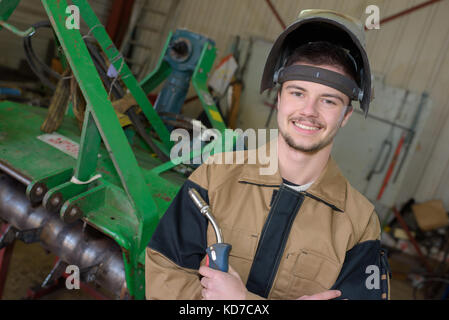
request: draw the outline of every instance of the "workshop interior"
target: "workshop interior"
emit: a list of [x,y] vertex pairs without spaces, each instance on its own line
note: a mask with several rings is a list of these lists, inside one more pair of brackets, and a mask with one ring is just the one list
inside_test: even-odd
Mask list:
[[[199,144],[203,150],[219,144],[222,151],[238,150],[239,133],[227,129],[275,129],[277,90],[269,90],[261,94],[259,88],[265,61],[277,35],[296,19],[300,11],[311,8],[333,10],[358,18],[365,26],[367,51],[371,65],[374,98],[367,116],[355,103],[352,118],[336,137],[332,155],[351,184],[374,204],[381,223],[381,244],[387,249],[392,275],[390,282],[391,300],[449,300],[449,60],[449,0],[334,0],[324,1],[290,0],[4,0],[0,2],[0,298],[8,300],[31,299],[81,300],[108,299],[145,299],[145,249],[160,219],[185,181],[204,159],[194,148],[185,156],[173,157],[173,131],[187,133],[186,147]],[[79,275],[79,287],[66,286],[72,274]],[[208,129],[221,134],[208,140],[200,134]]]

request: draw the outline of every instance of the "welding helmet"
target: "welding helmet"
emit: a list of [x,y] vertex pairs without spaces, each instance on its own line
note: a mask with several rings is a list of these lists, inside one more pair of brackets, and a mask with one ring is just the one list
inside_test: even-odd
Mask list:
[[[372,98],[372,88],[370,67],[365,48],[365,37],[363,24],[358,20],[334,11],[328,10],[311,9],[301,11],[297,20],[285,29],[276,40],[269,54],[265,65],[260,88],[261,93],[267,89],[273,88],[276,84],[291,80],[302,80],[320,83],[334,88],[348,95],[351,100],[359,101],[366,118]],[[357,76],[355,80],[332,71],[311,66],[299,65],[285,66],[286,61],[296,48],[304,44],[320,41],[326,41],[343,48],[354,65]]]

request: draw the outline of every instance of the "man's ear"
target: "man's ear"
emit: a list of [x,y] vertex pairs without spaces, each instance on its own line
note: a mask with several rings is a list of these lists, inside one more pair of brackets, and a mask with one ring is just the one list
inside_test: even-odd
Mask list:
[[342,122],[340,127],[344,127],[349,120],[349,119],[353,112],[353,107],[354,106],[350,105],[348,106],[347,106],[344,114]]

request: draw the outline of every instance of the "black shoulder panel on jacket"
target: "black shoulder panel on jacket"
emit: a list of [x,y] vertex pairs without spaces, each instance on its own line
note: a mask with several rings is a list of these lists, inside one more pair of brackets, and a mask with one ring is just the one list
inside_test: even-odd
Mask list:
[[331,289],[335,289],[340,290],[342,294],[338,299],[361,300],[387,299],[389,292],[389,283],[387,278],[391,277],[390,269],[388,263],[385,249],[382,249],[379,240],[369,240],[356,245],[346,253],[345,260],[337,280]]
[[197,269],[200,267],[200,262],[204,258],[207,245],[207,231],[208,221],[200,212],[189,197],[188,192],[189,188],[195,188],[207,203],[209,203],[208,192],[203,188],[187,179],[161,219],[149,243],[148,247],[159,252],[171,260],[179,266],[184,268]]

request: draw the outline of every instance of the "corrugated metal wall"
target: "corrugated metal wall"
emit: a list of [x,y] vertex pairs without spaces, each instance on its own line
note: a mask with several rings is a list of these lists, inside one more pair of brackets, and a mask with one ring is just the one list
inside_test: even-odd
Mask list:
[[[48,20],[46,13],[41,1],[37,0],[22,0],[7,22],[22,30],[26,30],[30,25],[41,21]],[[22,39],[3,29],[0,33],[0,65],[9,67],[15,69],[19,67],[20,61],[25,60],[25,56],[22,43]],[[39,57],[45,58],[49,40],[53,38],[52,32],[48,29],[40,29],[32,41],[33,47]],[[97,16],[105,26],[113,1],[109,0],[90,0],[89,2]],[[81,22],[81,31],[85,31],[85,26]]]
[[[419,151],[424,155],[422,159],[427,165],[424,171],[411,173],[420,176],[413,179],[417,182],[415,193],[418,201],[434,198],[443,199],[448,210],[449,208],[449,148],[449,123],[448,119],[449,105],[448,93],[449,85],[449,13],[449,1],[445,0],[382,25],[379,30],[371,30],[367,32],[368,53],[375,73],[384,75],[386,84],[411,90],[417,92],[428,91],[434,103],[417,150],[410,150],[410,156]],[[173,20],[169,26],[171,30],[183,27],[195,32],[204,34],[215,40],[218,48],[218,59],[226,54],[236,34],[242,37],[255,36],[273,41],[282,29],[264,0],[182,0],[176,11],[172,13]],[[293,22],[300,10],[312,8],[334,9],[364,20],[368,15],[364,12],[367,6],[373,4],[379,6],[381,19],[427,1],[421,0],[271,0],[287,25]]]

